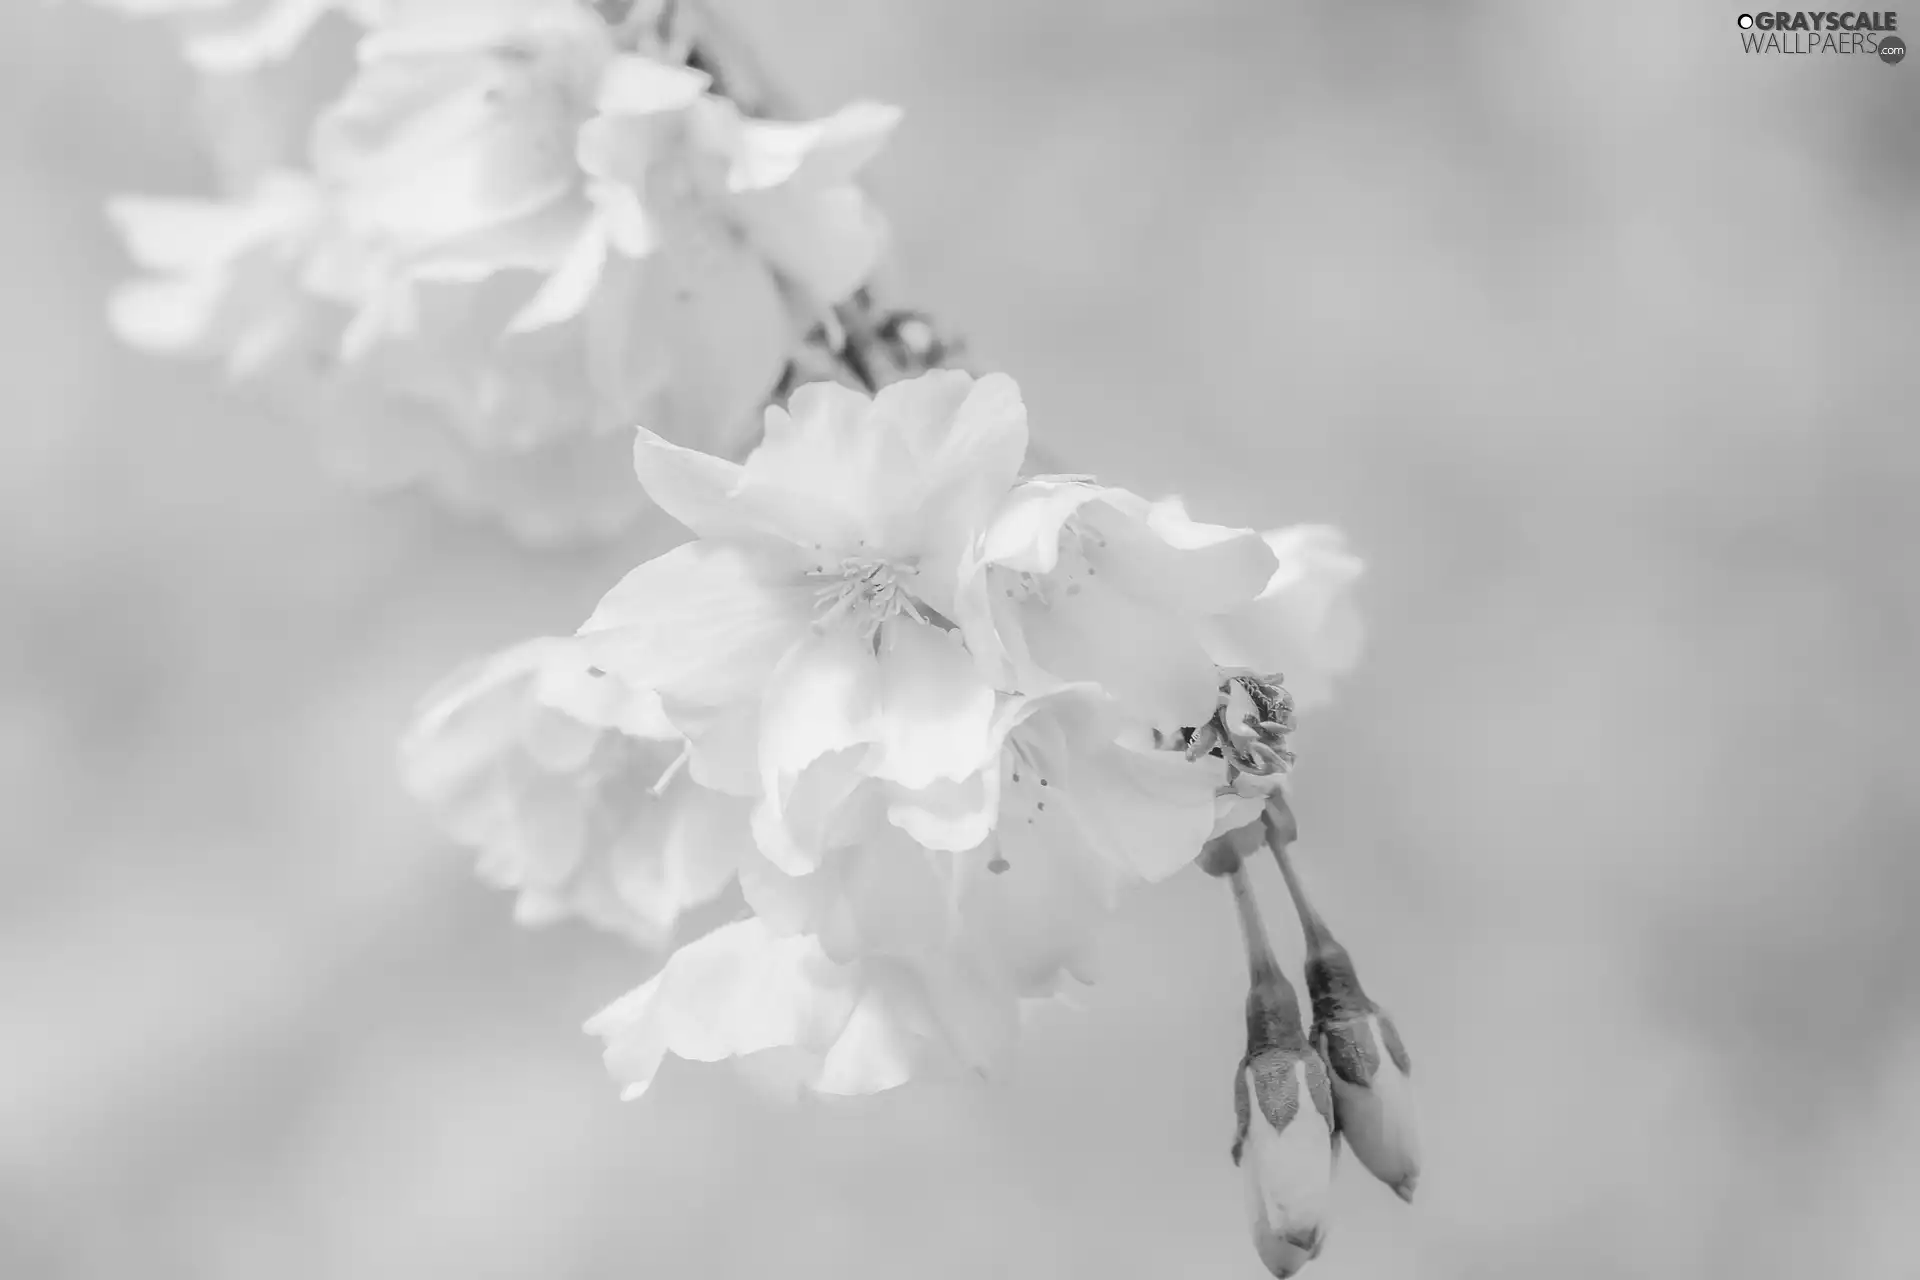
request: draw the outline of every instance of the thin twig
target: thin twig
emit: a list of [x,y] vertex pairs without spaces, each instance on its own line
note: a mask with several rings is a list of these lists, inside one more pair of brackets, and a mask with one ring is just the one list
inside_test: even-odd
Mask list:
[[[871,394],[889,384],[939,368],[963,368],[963,344],[922,311],[892,303],[870,284],[839,304],[806,337],[803,348],[790,363],[775,394],[783,400],[798,385],[824,379],[841,381]],[[770,76],[738,30],[703,0],[598,0],[597,11],[622,37],[651,45],[709,76],[713,92],[732,101],[751,117],[788,120],[805,118],[797,103]]]

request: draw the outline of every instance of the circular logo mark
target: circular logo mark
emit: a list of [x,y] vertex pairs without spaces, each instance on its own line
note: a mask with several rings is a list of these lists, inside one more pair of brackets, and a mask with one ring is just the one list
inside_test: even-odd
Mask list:
[[1903,41],[1898,36],[1890,35],[1883,38],[1878,44],[1878,53],[1881,60],[1890,65],[1897,64],[1903,60],[1907,51]]
[[1737,24],[1742,30],[1751,29],[1754,25],[1754,17],[1750,14],[1741,14],[1737,20]]

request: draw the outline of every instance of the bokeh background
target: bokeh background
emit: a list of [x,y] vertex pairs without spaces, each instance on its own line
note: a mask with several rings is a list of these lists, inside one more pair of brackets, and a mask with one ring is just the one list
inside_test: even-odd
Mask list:
[[[1304,869],[1415,1053],[1430,1166],[1413,1211],[1348,1166],[1319,1280],[1920,1276],[1920,878],[1914,662],[1920,621],[1917,242],[1920,194],[1920,61],[1745,56],[1726,3],[1283,5],[1266,0],[728,0],[771,64],[815,106],[868,95],[905,103],[908,123],[876,170],[912,289],[1025,387],[1038,435],[1079,466],[1235,523],[1337,522],[1368,558],[1369,661],[1307,733],[1298,789]],[[307,440],[250,412],[207,372],[130,354],[104,331],[103,295],[126,268],[99,210],[111,192],[207,190],[182,69],[162,28],[12,0],[0,9],[0,869],[0,1275],[12,1280],[375,1280],[646,1277],[1256,1277],[1228,1143],[1244,974],[1226,894],[1195,871],[1129,901],[1088,1009],[1045,1018],[1009,1080],[783,1110],[723,1071],[672,1065],[647,1101],[620,1105],[579,1022],[648,972],[647,960],[583,929],[521,932],[396,790],[391,747],[416,695],[455,662],[521,636],[571,629],[637,552],[533,553],[410,499],[370,501],[328,483]],[[1300,950],[1271,868],[1261,884],[1284,953]]]

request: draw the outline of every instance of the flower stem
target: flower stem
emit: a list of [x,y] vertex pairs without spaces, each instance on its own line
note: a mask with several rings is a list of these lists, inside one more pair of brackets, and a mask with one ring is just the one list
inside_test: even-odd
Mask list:
[[[892,382],[917,376],[934,368],[957,367],[962,344],[941,332],[931,319],[918,311],[889,305],[869,285],[834,307],[831,322],[823,322],[807,339],[814,360],[797,360],[781,389],[782,394],[824,371],[871,394]],[[651,16],[652,35],[667,49],[678,51],[690,66],[710,76],[712,92],[733,101],[746,114],[766,119],[799,119],[804,115],[790,94],[777,85],[737,29],[704,0],[658,0],[651,5],[630,0],[603,0],[599,12],[618,31]],[[808,367],[823,362],[830,370]]]
[[1252,983],[1257,986],[1278,980],[1284,981],[1270,942],[1244,863],[1239,863],[1227,874],[1236,907]]
[[1249,1055],[1277,1048],[1301,1049],[1306,1043],[1298,995],[1276,960],[1254,896],[1244,862],[1240,862],[1227,874],[1236,905],[1248,959],[1250,983],[1245,1006]]
[[1373,1010],[1349,952],[1337,939],[1312,903],[1294,865],[1290,848],[1297,834],[1297,825],[1283,797],[1277,794],[1271,798],[1262,816],[1266,839],[1285,880],[1299,916],[1305,943],[1305,978],[1317,1025]]
[[[924,312],[888,301],[871,283],[840,303],[807,336],[803,349],[792,359],[773,397],[782,401],[801,384],[824,380],[840,381],[872,395],[891,383],[920,376],[933,369],[966,369],[964,342]],[[774,82],[739,31],[704,0],[599,0],[597,7],[606,22],[620,32],[650,18],[655,39],[711,78],[713,92],[734,102],[747,114],[768,119],[799,119],[804,115],[790,95]],[[1058,473],[1067,469],[1041,447],[1029,447],[1030,473]]]
[[[1289,850],[1298,830],[1283,800],[1276,796],[1262,816],[1268,844],[1280,869],[1298,914],[1309,954],[1323,953],[1338,945],[1324,919],[1312,903],[1294,864]],[[1286,811],[1282,819],[1274,811],[1275,806]]]

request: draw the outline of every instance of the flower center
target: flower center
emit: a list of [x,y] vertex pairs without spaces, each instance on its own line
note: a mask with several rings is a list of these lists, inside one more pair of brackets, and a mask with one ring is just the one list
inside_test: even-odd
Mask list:
[[918,572],[914,565],[864,557],[849,557],[834,565],[825,565],[808,570],[806,575],[820,583],[815,592],[816,608],[813,626],[817,632],[836,625],[851,625],[867,641],[876,641],[882,624],[903,613],[921,624],[930,621],[924,607],[910,595],[909,584]]

